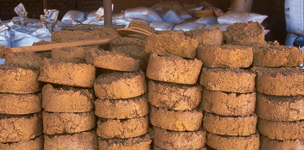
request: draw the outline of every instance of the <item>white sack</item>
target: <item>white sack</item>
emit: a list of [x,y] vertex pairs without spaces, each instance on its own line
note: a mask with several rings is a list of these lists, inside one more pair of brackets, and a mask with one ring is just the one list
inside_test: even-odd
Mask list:
[[196,23],[207,25],[215,24],[219,23],[217,22],[217,18],[214,16],[204,16],[206,17],[202,17],[194,21]]
[[125,18],[138,19],[147,20],[145,21],[154,22],[158,22],[162,21],[160,17],[156,11],[155,13],[155,11],[145,7],[136,7],[138,8],[134,8],[126,9],[125,12]]
[[285,12],[286,28],[288,32],[291,32],[300,34],[304,35],[304,1],[302,0],[285,0]]
[[174,26],[173,30],[181,30],[188,31],[198,29],[200,29],[204,27],[204,25],[192,22],[185,22],[187,23],[182,23]]
[[0,46],[4,46],[11,47],[11,39],[10,34],[9,27],[5,25],[0,25]]
[[80,11],[72,10],[71,10],[67,12],[63,17],[61,21],[63,23],[69,25],[75,25],[79,24],[85,20],[85,13]]
[[238,22],[245,23],[249,22],[250,21],[262,23],[268,16],[267,15],[263,15],[254,13],[243,12],[229,11],[223,15],[219,17],[218,18],[218,23],[221,24],[233,24]]
[[175,11],[171,10],[168,11],[167,11],[160,13],[160,14],[162,21],[174,24],[178,24],[184,21],[185,20],[181,18]]
[[155,30],[159,31],[163,31],[172,30],[172,29],[174,25],[170,23],[164,22],[153,22],[149,24],[151,25],[150,26],[154,28],[155,28]]

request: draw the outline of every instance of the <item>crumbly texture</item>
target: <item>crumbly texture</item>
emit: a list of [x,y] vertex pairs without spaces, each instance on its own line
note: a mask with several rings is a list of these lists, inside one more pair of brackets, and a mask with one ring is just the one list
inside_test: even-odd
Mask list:
[[222,46],[202,46],[198,48],[197,53],[197,57],[198,59],[203,61],[205,67],[214,68],[226,68],[224,67],[233,68],[247,68],[252,64],[253,60],[253,52],[251,47],[235,45],[226,45]]
[[139,39],[140,38],[128,37],[119,37],[110,42],[110,49],[114,47],[117,47],[129,45],[135,45],[144,47],[145,45],[145,40]]
[[113,35],[118,35],[118,34],[114,28],[106,27],[104,27],[99,30],[95,30],[87,32],[79,30],[72,31],[68,30],[62,31],[56,31],[53,33],[52,34],[51,39],[53,43],[67,42],[72,41],[86,40],[93,39],[97,39]]
[[253,70],[257,72],[256,86],[258,92],[263,93],[268,95],[283,96],[291,96],[304,95],[304,70],[300,68],[271,68],[255,67]]
[[264,119],[276,121],[293,121],[304,120],[304,108],[303,110],[304,102],[304,96],[290,97],[273,96],[269,96],[262,94],[258,94],[257,97],[257,115],[262,118]]
[[145,50],[147,53],[156,52],[166,52],[185,58],[195,58],[196,56],[196,49],[198,46],[198,41],[189,37],[187,37],[183,35],[160,34],[155,34],[148,36],[148,37],[146,41]]
[[148,99],[150,104],[156,107],[158,107],[170,109],[175,110],[191,110],[199,106],[201,99],[202,88],[199,84],[193,85],[184,85],[171,83],[161,82],[150,80],[149,79],[148,86]]
[[98,140],[99,150],[120,150],[150,150],[151,148],[150,143],[151,145],[152,140],[149,134],[148,134],[138,137],[123,139],[113,138],[115,139],[105,139],[99,138]]
[[3,150],[43,150],[43,136],[40,136],[32,140],[16,142],[17,143],[0,143],[0,149]]
[[185,36],[191,37],[192,39],[196,39],[198,41],[198,45],[204,46],[208,45],[212,45],[221,46],[223,43],[223,34],[221,30],[222,29],[216,28],[217,29],[201,28],[203,29],[192,30],[185,32]]
[[67,48],[62,48],[52,49],[52,59],[58,61],[70,62],[77,63],[85,63],[85,53],[87,50],[88,49],[97,49],[95,48],[77,47],[71,47]]
[[33,139],[41,134],[42,129],[42,125],[41,116],[37,114],[33,114],[35,115],[22,116],[16,117],[0,115],[0,142],[3,143],[25,141]]
[[224,33],[224,39],[227,45],[228,44],[240,45],[253,44],[257,43],[259,44],[263,44],[265,39],[264,32],[264,27],[260,24],[257,22],[250,22],[246,23],[236,23],[232,25],[229,26]]
[[98,99],[94,102],[95,106],[95,113],[98,117],[102,118],[113,119],[124,119],[131,118],[142,117],[147,115],[149,111],[148,102],[146,95],[142,95],[142,96],[134,98],[127,99],[113,100],[105,99],[107,100]]
[[167,82],[185,84],[194,84],[197,82],[201,69],[203,63],[199,60],[195,59],[193,60],[189,60],[181,58],[180,57],[168,54],[161,55],[161,54],[152,53],[150,56],[148,65],[146,73],[148,78],[154,80]]
[[260,139],[261,143],[260,144],[260,150],[280,150],[278,149],[285,150],[303,150],[304,148],[304,139],[288,140],[272,140],[264,136],[261,136]]
[[198,149],[204,146],[206,141],[206,132],[202,130],[200,130],[192,132],[182,132],[170,131],[156,127],[153,127],[153,135],[154,133],[153,139],[153,143],[159,147],[163,149],[173,150],[174,149],[187,150],[191,150]]
[[126,43],[126,45],[111,47],[110,50],[112,51],[121,53],[131,57],[135,59],[140,59],[140,66],[142,70],[146,70],[147,66],[148,57],[148,53],[146,52],[145,51],[145,47],[143,46],[136,45],[132,44],[128,45]]
[[254,72],[246,70],[238,69],[218,68],[209,69],[207,68],[203,68],[202,71],[200,79],[200,84],[210,90],[240,93],[247,93],[254,92],[255,90],[255,79],[256,75]]
[[144,22],[138,21],[133,20],[133,21],[130,22],[129,27],[136,27],[144,29],[152,33],[156,33],[155,29],[154,28],[149,26],[149,24]]
[[99,50],[95,49],[95,50],[92,49],[88,51],[86,57],[86,62],[91,64],[95,66],[95,67],[113,70],[120,71],[136,71],[140,69],[140,61],[139,59],[135,59],[122,53],[113,51],[109,51]]
[[247,136],[223,136],[210,133],[207,133],[207,145],[217,150],[259,150],[260,141],[259,138],[259,133],[255,133],[251,135]]
[[94,98],[93,91],[91,90],[83,89],[79,89],[70,87],[66,88],[56,88],[49,84],[46,84],[42,89],[42,93],[43,97],[42,102],[42,107],[43,107],[45,111],[52,112],[89,112],[92,108],[93,110],[93,102]]
[[83,64],[79,64],[68,62],[59,62],[52,60],[48,59],[44,59],[44,61],[41,68],[40,69],[40,74],[38,80],[43,82],[47,82],[57,84],[72,86],[81,87],[88,87],[86,88],[92,87],[94,82],[95,76],[95,67],[91,65]]
[[151,106],[150,119],[151,124],[154,126],[165,129],[169,130],[178,131],[198,131],[201,126],[203,117],[203,113],[199,110],[185,111],[175,111],[162,108],[158,108],[153,106]]
[[176,35],[184,35],[184,31],[182,30],[166,30],[164,31],[156,31],[156,33],[161,35],[162,34]]
[[5,56],[5,64],[10,65],[15,65],[24,68],[29,68],[37,70],[39,70],[41,65],[43,61],[43,57],[40,54],[31,52],[21,52],[19,53],[7,53]]
[[227,93],[219,91],[214,91],[206,89],[204,89],[203,94],[202,103],[202,107],[205,112],[207,112],[225,116],[244,116],[249,115],[254,113],[256,104],[256,93],[247,93],[243,94],[235,93]]
[[250,47],[252,47],[254,56],[253,63],[254,66],[267,67],[289,67],[300,66],[303,62],[303,51],[296,47],[293,47],[276,44],[257,44]]
[[37,113],[41,111],[41,94],[21,94],[23,95],[17,94],[5,94],[0,93],[0,114],[14,114],[18,115],[25,114],[30,114]]
[[[163,149],[154,144],[153,145],[153,150],[165,150],[167,149]],[[195,150],[207,150],[207,148],[205,147],[203,147],[201,148]],[[182,150],[183,150],[183,149],[182,148]],[[193,150],[193,149],[192,148],[192,150]]]
[[108,139],[111,138],[126,138],[137,137],[146,134],[148,131],[149,123],[148,116],[144,116],[146,117],[135,118],[122,120],[114,119],[100,119],[97,123],[97,130],[96,128],[97,135],[101,137],[102,138]]
[[25,94],[35,93],[39,91],[40,91],[40,84],[38,80],[39,71],[28,69],[26,69],[14,66],[8,65],[0,65],[0,92],[5,93]]
[[43,129],[44,133],[50,135],[68,133],[75,133],[80,132],[87,131],[95,127],[95,116],[93,112],[81,113],[52,113],[44,112],[42,113],[43,119]]
[[44,150],[97,150],[97,138],[95,132],[91,131],[92,132],[84,132],[68,135],[59,135],[51,136],[45,135],[44,138]]
[[140,71],[138,72],[115,72],[107,74],[103,74],[99,75],[94,84],[94,88],[95,94],[98,98],[103,99],[124,99],[136,97],[142,95],[147,91],[145,75],[144,72]]
[[270,139],[281,140],[287,140],[304,139],[304,121],[302,120],[300,121],[288,122],[272,121],[259,118],[258,125],[257,127],[260,133]]
[[240,136],[248,136],[252,134],[256,133],[256,127],[258,118],[257,115],[253,114],[248,116],[236,117],[224,116],[220,116],[209,113],[204,113],[203,126],[205,130],[211,133],[221,135]]

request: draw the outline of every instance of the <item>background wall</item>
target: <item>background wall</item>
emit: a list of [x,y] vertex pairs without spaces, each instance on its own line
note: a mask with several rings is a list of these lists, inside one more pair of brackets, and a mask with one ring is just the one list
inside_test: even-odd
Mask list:
[[[283,45],[286,33],[285,28],[284,5],[284,0],[254,0],[252,11],[257,13],[264,14],[268,15],[269,17],[263,25],[272,30],[272,33],[268,37],[269,40],[278,40]],[[16,15],[13,9],[16,6],[21,2],[24,4],[28,12],[28,16],[32,18],[39,18],[40,14],[43,14],[43,0],[0,0],[0,19],[4,20],[9,19]],[[67,11],[72,9],[77,10],[89,12],[98,9],[102,4],[102,0],[47,0],[49,9],[58,9],[60,12],[59,17],[61,18]],[[160,0],[113,0],[114,8],[115,13],[125,9],[140,6],[150,6],[154,4]],[[230,5],[230,0],[204,0],[216,6],[222,8],[225,12]],[[188,3],[197,3],[201,2],[201,0],[187,0]],[[186,2],[183,0],[176,0],[182,2]]]

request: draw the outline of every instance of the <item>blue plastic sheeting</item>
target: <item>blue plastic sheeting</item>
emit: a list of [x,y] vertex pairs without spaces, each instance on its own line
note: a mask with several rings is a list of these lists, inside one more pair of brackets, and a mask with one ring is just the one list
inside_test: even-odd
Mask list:
[[5,59],[0,59],[0,65],[3,65],[5,63]]

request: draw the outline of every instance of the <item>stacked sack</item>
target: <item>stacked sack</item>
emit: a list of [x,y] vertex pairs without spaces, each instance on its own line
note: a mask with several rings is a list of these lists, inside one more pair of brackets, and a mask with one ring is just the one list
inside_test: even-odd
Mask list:
[[97,138],[94,130],[92,130],[95,126],[95,116],[93,110],[93,103],[94,97],[92,89],[95,78],[95,67],[91,65],[85,64],[84,53],[85,55],[85,48],[79,47],[72,47],[74,48],[56,49],[52,49],[52,59],[45,58],[40,69],[39,81],[46,82],[42,89],[42,106],[44,110],[42,114],[43,119],[44,145],[44,150],[97,150]]
[[304,70],[297,67],[303,63],[303,55],[302,50],[294,47],[289,47],[276,44],[269,44],[265,45],[260,45],[253,47],[256,58],[254,61],[254,66],[259,66],[253,68],[257,73],[256,85],[257,91],[257,108],[256,110],[259,117],[258,124],[258,129],[261,135],[261,150],[293,149],[298,149],[296,150],[304,149],[304,145],[303,141],[304,137],[304,113],[303,109],[304,103]]
[[153,127],[153,141],[155,150],[196,149],[205,150],[206,132],[201,127],[203,113],[199,106],[201,99],[201,94],[202,88],[197,82],[202,65],[201,60],[194,59],[196,55],[196,48],[198,44],[197,40],[194,40],[183,35],[175,35],[175,37],[168,34],[161,34],[157,35],[153,35],[148,37],[145,48],[146,52],[155,52],[150,54],[146,75],[149,79],[148,86],[148,99],[151,105],[150,120]]
[[[41,89],[38,81],[39,69],[40,64],[42,59],[40,56],[29,53],[24,54],[6,54],[6,60],[5,65],[0,65],[0,149],[7,150],[43,150],[43,138],[41,135],[42,131],[41,108],[41,94],[39,93]],[[30,58],[33,56],[32,60]]]
[[203,67],[200,79],[200,84],[204,86],[204,89],[202,99],[202,107],[204,111],[203,127],[207,131],[207,143],[209,147],[220,150],[225,150],[229,149],[238,150],[242,150],[246,149],[251,150],[259,150],[259,135],[256,129],[257,121],[258,117],[255,113],[255,104],[256,100],[255,85],[255,81],[256,73],[246,69],[252,64],[253,58],[252,48],[243,46],[233,45],[224,45],[222,46],[203,46],[198,49],[197,57],[204,62],[204,67]]
[[94,84],[94,90],[97,98],[94,103],[95,105],[95,113],[98,117],[97,127],[96,131],[98,136],[98,140],[99,150],[115,150],[120,149],[145,150],[149,150],[152,141],[150,135],[148,134],[149,124],[148,111],[149,113],[147,98],[145,94],[147,90],[146,85],[146,81],[144,72],[140,71],[140,60],[139,60],[118,52],[99,50],[90,50],[86,57],[86,61],[98,68],[103,68],[98,70],[102,73],[97,78]]

